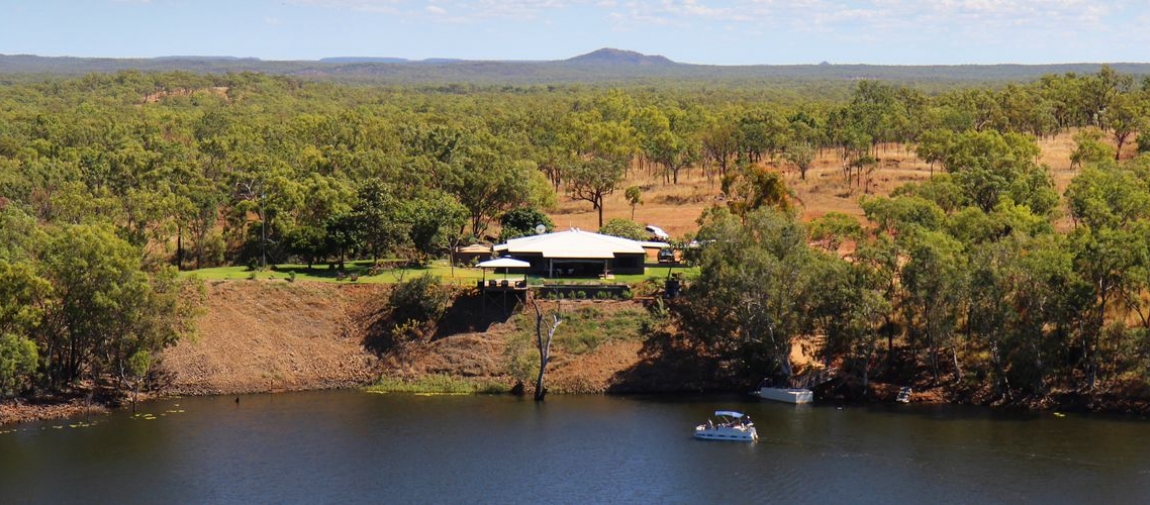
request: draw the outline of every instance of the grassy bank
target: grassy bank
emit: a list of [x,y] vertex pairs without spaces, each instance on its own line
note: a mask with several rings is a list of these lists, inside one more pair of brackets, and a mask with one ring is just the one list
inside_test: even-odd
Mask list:
[[440,374],[435,374],[412,379],[407,379],[384,377],[377,384],[365,388],[367,392],[378,393],[407,393],[430,394],[505,394],[510,392],[511,386],[497,381],[486,379],[470,379]]

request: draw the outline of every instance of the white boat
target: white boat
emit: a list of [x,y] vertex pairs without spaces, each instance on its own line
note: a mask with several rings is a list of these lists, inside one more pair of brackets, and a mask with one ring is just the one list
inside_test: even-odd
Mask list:
[[779,388],[762,386],[758,391],[751,393],[763,399],[794,404],[804,404],[813,402],[813,393],[811,390],[802,388]]
[[912,388],[908,387],[902,387],[896,398],[896,402],[901,403],[910,403],[912,392]]
[[730,411],[715,411],[715,416],[719,419],[715,421],[709,419],[707,423],[696,426],[693,438],[708,440],[752,442],[758,439],[757,432],[749,417],[740,412]]

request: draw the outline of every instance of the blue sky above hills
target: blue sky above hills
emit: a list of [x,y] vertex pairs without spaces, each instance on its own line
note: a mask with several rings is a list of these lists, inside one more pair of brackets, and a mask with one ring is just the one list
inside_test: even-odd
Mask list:
[[270,60],[311,59],[339,56],[529,60],[567,59],[605,46],[663,55],[678,62],[727,65],[812,63],[933,64],[999,63],[1150,62],[1150,3],[1145,0],[704,0],[470,0],[6,0],[0,4],[0,53],[93,57],[147,57],[177,55],[251,56]]

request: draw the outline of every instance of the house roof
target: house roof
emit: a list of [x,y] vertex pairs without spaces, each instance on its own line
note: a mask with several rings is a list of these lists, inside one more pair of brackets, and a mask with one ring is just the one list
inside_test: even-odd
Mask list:
[[456,248],[456,252],[459,253],[482,254],[491,252],[491,246],[486,245],[482,244],[475,244],[471,245]]
[[523,254],[541,254],[545,258],[566,258],[607,259],[614,258],[618,254],[645,254],[644,245],[650,245],[649,243],[584,231],[574,228],[566,231],[517,238],[493,247],[496,252],[514,255]]

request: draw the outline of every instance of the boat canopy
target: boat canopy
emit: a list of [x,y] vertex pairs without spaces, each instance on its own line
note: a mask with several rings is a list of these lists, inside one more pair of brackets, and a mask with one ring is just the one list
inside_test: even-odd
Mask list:
[[733,411],[725,411],[719,410],[721,411],[715,411],[715,416],[723,416],[737,418],[741,418],[745,415],[739,412]]

